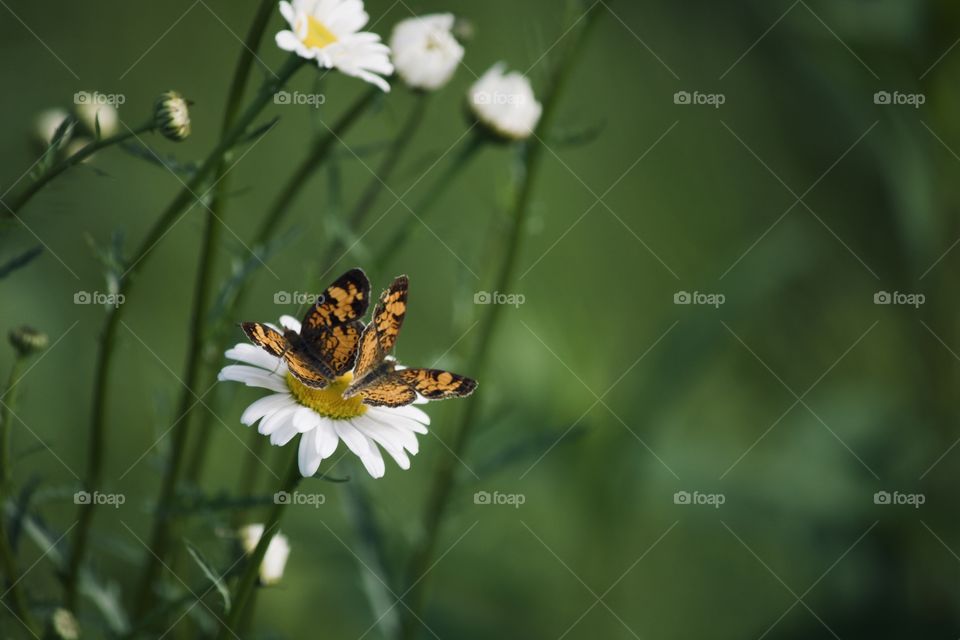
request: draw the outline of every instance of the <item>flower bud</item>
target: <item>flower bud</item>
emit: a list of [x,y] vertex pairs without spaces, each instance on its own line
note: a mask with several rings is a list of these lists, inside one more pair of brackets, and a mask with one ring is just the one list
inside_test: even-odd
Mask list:
[[77,103],[74,109],[75,116],[89,135],[96,135],[99,124],[100,138],[106,138],[115,134],[118,130],[119,116],[117,109],[111,103],[103,103],[88,100]]
[[157,130],[165,137],[173,141],[182,141],[190,135],[191,131],[188,103],[178,92],[169,91],[160,95],[155,102],[154,111],[154,124]]
[[11,330],[9,334],[9,340],[17,352],[22,358],[33,353],[41,351],[47,347],[49,342],[47,335],[39,331],[25,325],[18,328]]
[[52,615],[52,626],[57,638],[65,640],[78,640],[80,636],[79,625],[75,617],[69,610],[62,608],[57,608]]

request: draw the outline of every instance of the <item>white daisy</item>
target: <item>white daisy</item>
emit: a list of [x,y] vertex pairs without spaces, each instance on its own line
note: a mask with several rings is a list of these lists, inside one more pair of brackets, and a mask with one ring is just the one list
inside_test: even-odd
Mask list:
[[404,20],[397,24],[393,31],[390,44],[397,73],[409,86],[417,89],[436,90],[442,87],[449,81],[464,55],[464,49],[452,34],[455,19],[452,14],[432,14]]
[[358,77],[379,87],[384,91],[389,91],[389,84],[380,76],[390,76],[394,70],[389,58],[390,50],[381,40],[379,35],[369,32],[360,32],[370,19],[361,0],[293,0],[292,4],[286,1],[280,1],[280,11],[292,29],[279,32],[276,36],[276,43],[282,49],[293,52],[306,59],[315,59],[322,68],[335,68],[348,75]]
[[[34,130],[36,138],[42,145],[46,146],[50,145],[56,132],[63,123],[70,117],[66,110],[59,108],[52,108],[41,112],[36,116],[34,124]],[[70,138],[74,127],[72,126],[66,131],[61,143],[63,147]]]
[[[370,475],[378,479],[386,473],[381,448],[404,470],[410,467],[409,455],[418,453],[417,434],[426,434],[430,419],[423,411],[413,406],[393,408],[368,406],[358,397],[344,399],[342,394],[352,379],[352,372],[340,377],[324,389],[309,389],[290,374],[284,361],[251,344],[241,343],[224,353],[227,358],[243,363],[225,366],[219,373],[218,380],[242,382],[248,386],[267,389],[273,393],[257,400],[243,412],[241,422],[249,426],[259,422],[258,432],[269,437],[272,445],[283,446],[299,434],[299,468],[304,477],[314,476],[321,462],[332,455],[341,441],[359,458]],[[280,318],[282,327],[299,332],[301,323],[288,315]]]
[[[290,545],[286,536],[278,532],[271,538],[259,569],[260,581],[263,585],[270,585],[278,583],[283,575],[286,563],[290,553]],[[241,544],[246,554],[251,555],[262,537],[264,530],[264,524],[251,524],[240,528]]]
[[473,84],[469,92],[470,107],[478,120],[499,135],[512,140],[525,139],[533,133],[542,113],[542,107],[535,97],[529,80],[519,72],[504,73],[505,63],[497,63]]

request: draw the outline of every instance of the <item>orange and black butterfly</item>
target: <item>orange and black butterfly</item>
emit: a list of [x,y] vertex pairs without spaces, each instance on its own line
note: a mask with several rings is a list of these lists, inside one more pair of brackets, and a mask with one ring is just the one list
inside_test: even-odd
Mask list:
[[272,355],[285,361],[291,374],[307,386],[313,388],[324,388],[334,379],[350,371],[354,364],[358,343],[364,329],[362,319],[369,305],[370,283],[362,269],[352,269],[341,276],[325,290],[304,316],[300,333],[287,329],[282,333],[265,324],[246,321],[240,325],[251,341]]
[[405,315],[408,286],[408,278],[400,275],[381,296],[371,319],[361,336],[353,372],[353,380],[343,394],[347,398],[359,395],[365,404],[377,406],[399,407],[414,402],[419,395],[432,400],[467,396],[478,386],[475,380],[442,370],[418,368],[398,368],[395,359],[390,355],[393,349]]

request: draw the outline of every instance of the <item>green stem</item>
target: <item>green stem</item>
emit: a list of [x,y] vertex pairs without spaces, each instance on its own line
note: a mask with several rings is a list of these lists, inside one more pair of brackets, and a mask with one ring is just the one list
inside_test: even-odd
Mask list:
[[[446,191],[454,184],[456,179],[469,165],[472,160],[488,141],[488,137],[482,133],[474,133],[465,143],[447,165],[445,170],[433,183],[430,189],[418,202],[414,210],[422,221]],[[413,232],[421,226],[418,221],[410,220],[405,224],[401,224],[377,254],[374,270],[380,273],[388,266],[399,250],[405,246]]]
[[[209,299],[213,284],[213,274],[220,234],[227,186],[226,176],[229,170],[230,151],[228,147],[214,157],[214,193],[206,216],[201,253],[191,312],[190,335],[182,390],[176,415],[178,420],[173,429],[170,458],[163,477],[158,507],[160,514],[168,514],[175,500],[187,444],[191,411],[197,402],[198,382],[204,350],[205,305]],[[233,77],[222,124],[221,139],[228,139],[236,129],[240,104],[255,55],[273,9],[272,2],[263,1],[251,25]],[[151,549],[138,591],[135,611],[141,615],[150,604],[152,586],[169,551],[173,516],[159,514],[155,521],[151,542]],[[303,63],[299,58],[292,58],[279,74],[278,83],[269,83],[272,89],[268,93],[261,90],[254,102],[258,113],[272,96]]]
[[[7,516],[0,507],[0,563],[8,585],[5,590],[8,594],[11,608],[14,614],[31,633],[36,635],[38,628],[29,610],[20,582],[22,575],[11,546],[6,524]],[[5,505],[11,492],[12,470],[10,463],[10,448],[12,409],[15,399],[15,387],[23,371],[26,358],[18,355],[13,364],[9,378],[2,397],[6,398],[0,408],[0,506]]]
[[[450,448],[451,455],[442,458],[436,469],[427,501],[423,538],[413,552],[407,577],[411,586],[407,596],[410,615],[404,616],[401,638],[413,640],[416,636],[424,602],[424,577],[432,560],[442,522],[455,481],[456,466],[464,454],[472,432],[477,423],[479,404],[476,396],[468,399]],[[557,65],[543,102],[543,113],[534,136],[525,143],[525,169],[515,202],[510,236],[496,280],[496,291],[509,291],[524,236],[524,231],[536,180],[539,175],[545,146],[543,140],[551,128],[558,100],[569,78],[577,52],[596,23],[600,12],[594,4],[573,42]],[[473,376],[482,379],[489,360],[491,343],[500,319],[503,305],[490,305],[482,319],[475,348],[466,370]]]
[[[284,219],[297,197],[313,175],[323,164],[331,151],[363,113],[372,105],[380,90],[374,87],[365,92],[334,124],[326,134],[319,135],[307,155],[292,174],[274,201],[259,228],[252,243],[255,251],[261,252],[277,235]],[[210,422],[215,411],[205,412],[206,419],[200,425],[188,467],[187,480],[193,483],[198,482],[205,465],[206,456],[213,433]],[[244,289],[239,289],[223,314],[223,319],[234,324],[236,314],[244,299]],[[222,326],[215,334],[214,347],[205,351],[219,355],[225,350],[225,343],[229,337]],[[213,373],[211,365],[204,378],[212,384]]]
[[0,200],[5,208],[0,213],[0,217],[14,217],[41,189],[67,170],[77,165],[97,152],[110,146],[121,143],[140,134],[154,130],[154,125],[152,121],[143,126],[125,131],[109,137],[99,139],[88,144],[73,154],[61,160],[42,173],[39,177],[14,194],[7,203]]
[[[287,506],[287,502],[276,502],[271,510],[264,526],[264,531],[255,549],[248,559],[231,598],[232,605],[230,611],[217,636],[217,640],[226,640],[237,635],[239,624],[243,619],[245,609],[258,578],[260,566],[270,542],[278,530],[281,518]],[[294,455],[285,479],[281,483],[277,490],[292,493],[298,485],[301,479],[297,456]]]
[[[366,219],[380,194],[387,185],[404,152],[408,150],[412,139],[422,123],[426,112],[427,99],[431,94],[419,91],[415,94],[415,101],[399,133],[385,155],[361,197],[347,219],[347,228],[355,233]],[[331,241],[324,255],[326,259],[323,263],[332,263],[336,258],[336,252],[344,247],[342,238],[338,237]]]
[[[174,199],[148,233],[135,254],[135,259],[122,279],[119,293],[129,297],[135,278],[148,254],[193,202],[226,153],[238,142],[273,96],[304,63],[302,59],[292,56],[275,77],[266,80],[255,97],[238,119],[236,125],[220,142],[206,159],[190,182]],[[89,465],[84,484],[88,492],[98,491],[102,481],[104,449],[106,443],[105,424],[107,391],[115,339],[126,305],[110,311],[100,340],[95,375],[93,407],[89,446]],[[66,602],[71,609],[75,603],[78,572],[86,546],[89,529],[94,510],[93,505],[82,505],[66,580]],[[172,497],[172,487],[164,485],[164,496]],[[148,567],[157,564],[156,559],[151,557]],[[172,464],[181,464],[175,458]]]

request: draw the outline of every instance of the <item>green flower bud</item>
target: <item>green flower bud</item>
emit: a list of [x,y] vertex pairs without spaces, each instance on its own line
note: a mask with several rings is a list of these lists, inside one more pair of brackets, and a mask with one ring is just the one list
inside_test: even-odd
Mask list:
[[184,140],[190,135],[191,131],[188,103],[180,94],[174,91],[169,91],[162,94],[157,98],[154,108],[154,123],[156,128],[164,137],[177,142]]
[[25,325],[10,331],[9,336],[10,342],[21,357],[29,355],[33,353],[41,351],[47,347],[49,343],[47,335],[39,331]]

